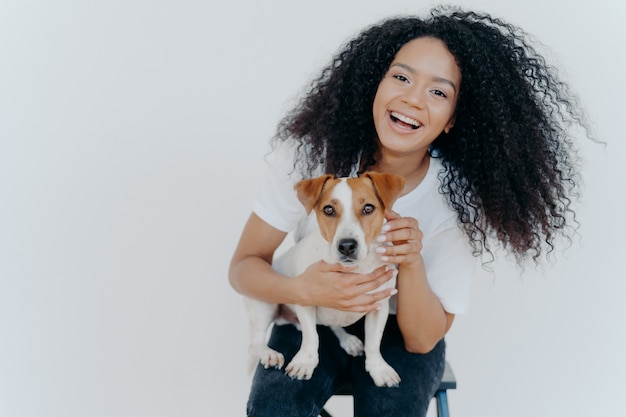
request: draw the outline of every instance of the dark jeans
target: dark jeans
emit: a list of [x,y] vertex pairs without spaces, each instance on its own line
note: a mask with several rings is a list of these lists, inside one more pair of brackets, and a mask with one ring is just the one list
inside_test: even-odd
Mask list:
[[[395,315],[390,315],[387,324],[381,346],[382,355],[402,378],[398,388],[376,387],[364,367],[364,356],[354,358],[346,353],[340,346],[337,339],[330,329],[324,326],[317,327],[320,338],[319,356],[320,361],[310,380],[303,381],[293,380],[285,375],[284,370],[272,369],[264,369],[260,364],[256,369],[247,406],[247,415],[253,417],[317,417],[321,409],[345,378],[349,378],[353,383],[354,413],[355,417],[379,417],[383,416],[404,417],[425,417],[431,399],[441,380],[445,363],[445,341],[441,340],[432,351],[426,354],[414,354],[406,351]],[[268,344],[274,349],[283,353],[287,365],[299,348],[301,341],[301,333],[295,326],[288,324],[274,327]],[[363,340],[363,319],[346,329],[350,332],[357,335]]]

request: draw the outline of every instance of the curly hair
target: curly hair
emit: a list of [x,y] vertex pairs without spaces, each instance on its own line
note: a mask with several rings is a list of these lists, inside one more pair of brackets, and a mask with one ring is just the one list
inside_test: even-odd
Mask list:
[[517,27],[485,14],[440,7],[432,10],[428,18],[408,17],[391,18],[368,28],[342,48],[311,86],[297,106],[279,123],[274,141],[293,140],[299,142],[297,162],[310,175],[317,169],[339,176],[347,176],[360,159],[362,172],[376,163],[378,140],[373,121],[372,106],[378,86],[399,49],[409,41],[422,37],[436,38],[444,42],[455,59],[463,77],[455,112],[456,122],[448,134],[442,133],[429,148],[430,156],[441,159],[444,169],[439,175],[441,183],[440,191],[446,195],[476,254],[491,253],[489,242],[493,237],[519,261],[530,258],[536,260],[553,250],[555,239],[577,223],[570,203],[578,191],[578,159],[569,130],[574,125],[589,131],[575,96],[531,44],[526,33]]

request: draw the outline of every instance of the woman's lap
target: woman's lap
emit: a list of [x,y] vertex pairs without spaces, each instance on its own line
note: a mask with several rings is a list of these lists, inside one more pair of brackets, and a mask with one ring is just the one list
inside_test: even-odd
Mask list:
[[[390,316],[381,347],[383,357],[399,374],[402,379],[399,386],[391,388],[376,387],[364,368],[364,356],[353,358],[344,352],[333,333],[326,326],[317,326],[320,337],[320,361],[311,379],[306,381],[294,380],[287,376],[282,369],[265,369],[259,365],[256,370],[248,403],[248,416],[261,417],[317,417],[320,410],[347,374],[352,379],[355,408],[355,416],[362,417],[387,415],[402,416],[423,416],[442,377],[444,366],[445,344],[443,340],[429,353],[424,355],[413,354],[406,351],[394,316]],[[283,353],[286,365],[300,348],[301,333],[292,325],[274,326],[269,343],[271,347]],[[363,339],[363,326],[361,321],[347,329]]]
[[355,417],[383,416],[412,417],[425,416],[431,400],[442,378],[445,365],[445,341],[441,340],[429,354],[416,354],[407,352],[394,316],[385,331],[381,348],[381,352],[384,358],[398,373],[401,379],[399,386],[390,388],[376,386],[364,367],[364,358],[360,357],[353,361],[352,370],[352,377]]

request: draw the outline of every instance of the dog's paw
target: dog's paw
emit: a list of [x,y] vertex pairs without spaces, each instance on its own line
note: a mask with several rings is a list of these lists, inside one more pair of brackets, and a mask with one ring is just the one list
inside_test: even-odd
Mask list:
[[284,358],[283,354],[272,349],[267,346],[258,346],[253,349],[250,349],[250,353],[255,357],[259,358],[259,361],[266,369],[274,367],[274,368],[281,369],[284,364]]
[[312,354],[300,351],[299,351],[285,369],[285,373],[291,378],[301,380],[309,380],[312,376],[314,370],[317,366],[319,362],[319,358],[317,354]]
[[355,357],[363,355],[364,347],[363,342],[356,336],[347,333],[342,336],[339,340],[341,347],[350,355]]
[[366,369],[370,375],[374,382],[376,386],[381,387],[385,386],[388,387],[397,387],[399,384],[401,379],[395,370],[388,364],[383,360],[376,360],[370,361],[366,360]]

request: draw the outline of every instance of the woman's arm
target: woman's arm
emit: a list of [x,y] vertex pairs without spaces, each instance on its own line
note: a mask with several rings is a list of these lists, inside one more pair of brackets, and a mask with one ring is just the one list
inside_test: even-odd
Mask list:
[[428,284],[421,256],[419,256],[419,260],[410,265],[406,264],[399,265],[399,269],[397,286],[398,288],[397,317],[400,329],[404,337],[406,350],[416,353],[426,353],[432,350],[437,343],[443,338],[450,328],[455,316],[445,311],[439,300]]
[[249,218],[245,226],[236,249],[231,260],[229,271],[229,282],[236,291],[249,297],[275,303],[291,303],[291,291],[289,286],[293,283],[288,278],[277,273],[272,269],[271,264],[274,253],[287,234],[270,226],[253,213]]
[[446,312],[428,283],[421,253],[422,247],[422,235],[417,220],[410,218],[404,218],[388,210],[386,216],[388,221],[383,229],[386,240],[393,242],[394,246],[380,246],[387,251],[382,255],[387,257],[386,262],[398,263],[397,294],[397,320],[405,342],[405,346],[408,351],[416,353],[428,353],[442,339],[450,328],[454,319],[454,315]]
[[369,274],[355,274],[350,272],[351,268],[337,264],[331,265],[321,261],[314,263],[301,274],[291,279],[276,272],[271,266],[273,254],[287,234],[271,226],[253,213],[245,226],[231,262],[229,272],[229,280],[234,289],[243,295],[279,304],[315,305],[350,311],[366,312],[378,309],[379,301],[390,296],[391,289],[369,294],[367,292],[374,290],[392,277],[392,273],[382,267]]

